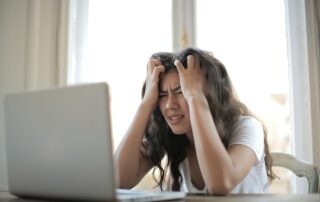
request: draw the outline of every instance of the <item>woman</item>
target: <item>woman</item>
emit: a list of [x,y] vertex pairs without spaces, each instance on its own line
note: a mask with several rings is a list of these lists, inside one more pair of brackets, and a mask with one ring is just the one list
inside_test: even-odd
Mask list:
[[[261,123],[250,113],[246,106],[239,101],[233,89],[227,72],[223,64],[207,52],[197,49],[189,48],[177,53],[155,53],[148,62],[146,82],[143,89],[143,98],[134,119],[116,153],[116,159],[119,171],[120,188],[131,188],[136,185],[151,168],[159,168],[161,177],[156,181],[162,190],[165,183],[167,174],[170,173],[166,188],[174,191],[181,190],[188,192],[205,192],[218,195],[230,193],[259,193],[264,192],[269,180],[274,178],[271,166],[271,160],[266,139],[266,134]],[[167,155],[167,164],[163,167],[160,161]]]

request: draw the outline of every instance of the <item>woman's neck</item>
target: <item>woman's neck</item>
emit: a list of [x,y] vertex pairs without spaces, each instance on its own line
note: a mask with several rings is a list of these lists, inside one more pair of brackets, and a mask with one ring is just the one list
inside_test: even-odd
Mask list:
[[194,143],[193,135],[192,131],[187,133],[186,132],[186,136],[190,144],[190,146],[193,150],[195,146]]

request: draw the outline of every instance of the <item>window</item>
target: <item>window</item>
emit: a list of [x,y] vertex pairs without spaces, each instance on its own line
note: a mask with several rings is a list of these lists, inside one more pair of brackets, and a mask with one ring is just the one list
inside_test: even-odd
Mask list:
[[[269,131],[269,142],[271,150],[291,153],[290,140],[288,89],[288,65],[287,56],[284,1],[275,0],[262,1],[250,0],[237,1],[225,0],[202,0],[196,2],[194,19],[196,23],[194,29],[196,45],[200,48],[210,51],[225,64],[240,98],[255,114],[263,120]],[[137,1],[119,0],[117,1],[88,1],[88,26],[83,28],[87,34],[82,62],[76,69],[77,79],[73,82],[88,82],[107,81],[111,87],[112,107],[112,117],[114,140],[114,148],[116,148],[128,128],[140,101],[142,85],[145,77],[147,60],[152,53],[160,51],[172,51],[172,38],[177,30],[172,30],[172,21],[179,22],[179,20],[172,18],[172,5],[172,1],[166,0],[143,0]],[[290,191],[290,178],[289,174],[282,185],[277,185],[277,190],[282,189],[280,193]],[[152,182],[145,180],[140,187],[151,187]]]
[[[250,0],[237,1],[227,0],[223,1],[217,0],[202,0],[197,2],[197,38],[198,46],[213,52],[214,55],[224,63],[229,73],[239,97],[258,117],[262,119],[268,130],[268,138],[271,151],[277,151],[291,153],[290,139],[289,108],[288,96],[289,92],[287,49],[284,1],[275,0],[262,1]],[[281,175],[281,180],[276,180],[271,187],[271,191],[280,192],[290,192],[291,188],[290,183],[290,174],[285,172],[283,168],[275,171]]]
[[107,81],[111,90],[111,101],[114,149],[118,145],[132,120],[140,100],[142,87],[146,74],[148,58],[155,52],[162,51],[170,51],[172,46],[171,33],[171,1],[156,0],[156,1],[143,0],[139,1],[118,0],[116,1],[89,1],[88,8],[88,26],[83,29],[87,34],[84,53],[80,59],[84,62],[77,68],[78,77],[76,82],[85,83],[103,81]]

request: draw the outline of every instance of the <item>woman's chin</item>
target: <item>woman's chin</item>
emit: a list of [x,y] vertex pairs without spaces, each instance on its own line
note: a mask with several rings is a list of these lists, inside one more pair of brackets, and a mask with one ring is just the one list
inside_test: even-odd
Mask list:
[[191,132],[191,127],[187,124],[183,123],[179,124],[170,124],[170,123],[169,121],[168,125],[173,133],[176,135],[183,135],[189,132],[190,130]]
[[182,135],[186,134],[187,131],[183,130],[175,130],[171,128],[172,132],[176,135]]

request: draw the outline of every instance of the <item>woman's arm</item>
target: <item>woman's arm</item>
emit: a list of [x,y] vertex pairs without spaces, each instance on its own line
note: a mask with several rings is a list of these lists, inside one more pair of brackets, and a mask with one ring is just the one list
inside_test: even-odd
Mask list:
[[189,107],[195,147],[200,169],[209,192],[212,194],[225,194],[229,192],[248,174],[256,159],[255,153],[249,148],[243,145],[232,145],[226,150],[220,138],[210,112],[208,104],[205,98],[193,97],[188,101]]
[[116,163],[119,173],[119,188],[131,188],[135,186],[142,178],[152,167],[151,161],[144,156],[141,151],[143,150],[142,140],[147,127],[147,125],[153,110],[158,102],[158,85],[160,72],[164,72],[164,67],[159,60],[155,59],[150,59],[148,65],[148,69],[147,73],[145,94],[141,103],[131,124],[119,146],[115,154]]
[[135,186],[152,167],[152,163],[141,153],[142,141],[149,118],[152,112],[151,107],[146,105],[142,103],[139,107],[133,120],[125,136],[121,142],[115,154],[119,175],[119,188],[131,188]]
[[210,194],[225,194],[231,191],[248,173],[250,169],[254,164],[256,158],[254,152],[246,146],[240,145],[232,145],[226,150],[220,138],[214,122],[204,93],[203,76],[199,66],[198,58],[190,55],[187,59],[188,61],[188,67],[185,69],[182,64],[178,61],[175,62],[179,72],[182,91],[188,103],[194,142],[199,165],[203,178]]

